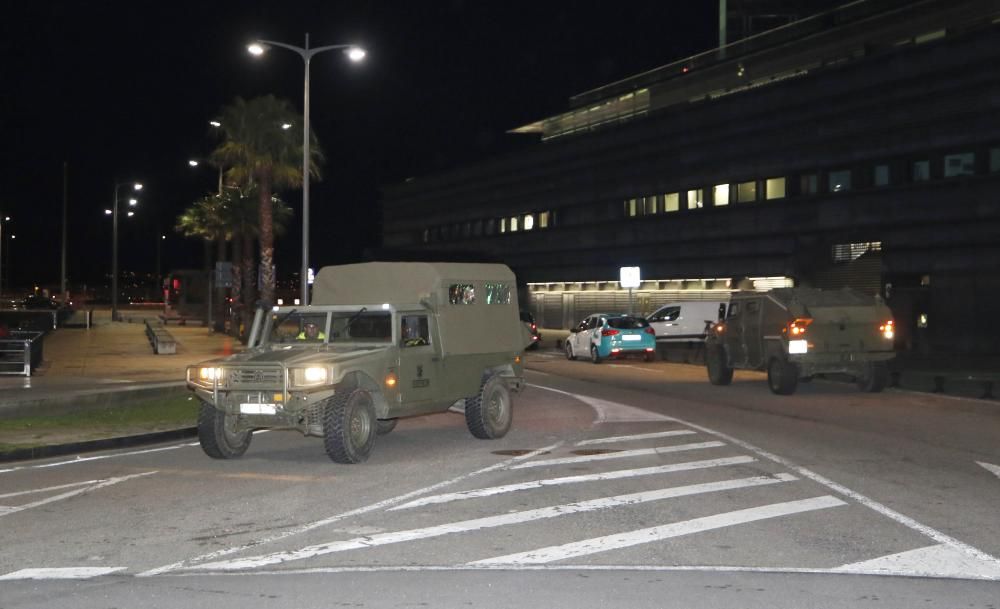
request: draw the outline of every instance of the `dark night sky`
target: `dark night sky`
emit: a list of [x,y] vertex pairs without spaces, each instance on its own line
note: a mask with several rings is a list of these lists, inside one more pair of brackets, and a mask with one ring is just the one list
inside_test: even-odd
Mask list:
[[[0,129],[2,144],[0,210],[13,217],[3,233],[18,235],[3,253],[16,286],[59,283],[63,161],[69,165],[69,282],[96,282],[110,270],[111,222],[102,212],[111,205],[113,182],[138,179],[146,183],[137,217],[119,221],[121,269],[153,272],[158,234],[166,233],[163,268],[199,267],[202,247],[171,232],[177,213],[215,186],[216,175],[211,168],[190,169],[186,160],[210,152],[214,143],[207,121],[234,98],[271,93],[290,100],[301,112],[303,64],[292,52],[275,50],[259,61],[245,53],[246,42],[258,36],[301,46],[308,30],[312,46],[356,42],[370,51],[367,60],[354,66],[334,52],[315,57],[311,72],[312,125],[327,155],[323,182],[312,182],[312,266],[356,260],[365,246],[377,243],[378,187],[499,154],[527,142],[506,130],[566,110],[569,96],[715,46],[718,8],[714,0],[607,3],[486,0],[311,2],[142,2],[41,0],[6,4],[0,24]],[[279,277],[299,268],[301,218],[297,215],[288,234],[278,243]],[[297,212],[302,208],[299,190],[283,194]]]

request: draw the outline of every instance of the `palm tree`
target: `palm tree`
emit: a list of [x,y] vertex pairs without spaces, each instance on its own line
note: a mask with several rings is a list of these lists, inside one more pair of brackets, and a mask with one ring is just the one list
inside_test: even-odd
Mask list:
[[[268,302],[274,302],[274,251],[275,221],[273,194],[275,189],[300,187],[302,180],[302,142],[290,125],[301,125],[302,118],[293,109],[289,102],[269,95],[246,101],[239,97],[223,111],[220,122],[224,140],[213,153],[214,161],[230,168],[227,172],[230,181],[248,188],[256,187],[257,194],[261,273],[261,298]],[[312,134],[310,172],[318,177],[317,163],[321,161],[322,153]]]

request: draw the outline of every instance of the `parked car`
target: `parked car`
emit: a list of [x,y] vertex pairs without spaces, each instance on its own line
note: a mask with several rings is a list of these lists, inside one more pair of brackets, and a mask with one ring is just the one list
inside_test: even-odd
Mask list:
[[716,300],[712,301],[678,301],[667,303],[646,318],[654,330],[657,343],[701,343],[705,340],[707,329],[712,323],[725,319],[728,301]]
[[541,340],[541,335],[537,327],[534,316],[530,312],[524,311],[520,311],[520,319],[524,326],[526,337],[525,335],[526,350],[530,350],[537,349]]
[[32,309],[36,310],[41,309],[52,310],[56,310],[60,308],[61,304],[55,300],[49,297],[37,294],[28,295],[23,301],[21,306],[25,309]]
[[633,356],[643,357],[647,361],[652,361],[655,357],[655,339],[654,330],[644,318],[625,314],[598,313],[589,316],[572,329],[564,345],[566,357],[571,360],[588,355],[593,363],[600,363],[603,359]]

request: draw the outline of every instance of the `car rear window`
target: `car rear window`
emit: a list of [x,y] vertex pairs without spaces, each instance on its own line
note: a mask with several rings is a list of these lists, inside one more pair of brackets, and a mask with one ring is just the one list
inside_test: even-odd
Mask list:
[[609,318],[607,321],[609,327],[617,329],[640,329],[648,327],[648,323],[645,319],[630,317],[620,317],[616,318]]

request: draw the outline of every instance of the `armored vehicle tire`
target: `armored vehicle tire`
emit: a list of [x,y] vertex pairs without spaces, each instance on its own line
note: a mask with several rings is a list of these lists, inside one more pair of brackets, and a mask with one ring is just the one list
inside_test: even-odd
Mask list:
[[768,367],[768,382],[770,390],[775,394],[780,395],[790,395],[794,393],[797,387],[798,381],[798,370],[795,364],[774,356],[770,361]]
[[565,354],[568,360],[575,360],[576,358],[573,352],[573,348],[568,340],[565,344]]
[[378,419],[376,425],[376,435],[385,435],[394,430],[398,422],[398,418],[391,418],[389,419]]
[[473,436],[480,439],[495,439],[503,437],[508,431],[512,422],[512,403],[510,393],[504,381],[499,376],[491,375],[484,380],[477,395],[466,399],[465,411],[466,423]]
[[591,347],[590,354],[592,363],[597,364],[601,363],[602,359],[598,352],[597,347],[592,345]]
[[223,412],[206,403],[202,402],[200,407],[197,426],[200,445],[205,453],[209,456],[216,459],[228,459],[240,457],[245,453],[252,440],[252,430],[237,433],[232,428],[238,418],[234,415],[228,416]]
[[877,361],[865,364],[862,369],[856,380],[859,390],[874,393],[881,392],[888,385],[889,377],[889,371],[886,362]]
[[338,463],[352,464],[366,461],[371,451],[376,437],[377,420],[372,398],[368,391],[359,388],[344,394],[337,394],[324,405],[323,421],[325,450],[330,459]]
[[724,352],[720,349],[711,349],[706,352],[706,366],[710,383],[714,385],[721,386],[730,385],[733,378],[733,368],[727,365]]

